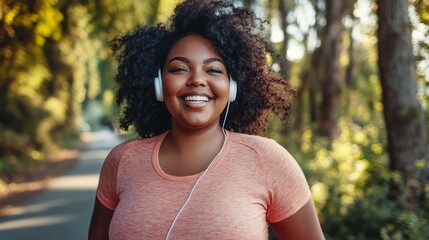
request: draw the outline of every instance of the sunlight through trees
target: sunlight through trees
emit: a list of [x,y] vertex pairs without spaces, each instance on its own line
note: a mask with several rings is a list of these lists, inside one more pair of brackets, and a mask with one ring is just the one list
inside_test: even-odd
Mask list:
[[[297,91],[296,101],[288,124],[272,116],[266,134],[275,139],[291,152],[306,173],[327,239],[429,239],[429,161],[427,136],[429,127],[429,1],[421,0],[254,0],[240,1],[235,3],[255,11],[258,17],[269,19],[267,38],[280,55],[269,57],[275,71],[288,78]],[[81,131],[95,130],[117,122],[119,109],[114,104],[114,80],[116,65],[109,48],[109,40],[142,24],[154,25],[166,21],[177,1],[159,0],[0,0],[0,191],[20,176],[31,175],[47,155],[61,148],[76,146]]]

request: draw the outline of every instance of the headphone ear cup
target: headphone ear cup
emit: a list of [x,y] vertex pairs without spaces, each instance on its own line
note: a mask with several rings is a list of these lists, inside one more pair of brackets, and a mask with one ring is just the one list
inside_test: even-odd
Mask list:
[[154,87],[156,98],[157,101],[162,102],[164,101],[163,93],[162,82],[161,73],[159,68],[158,73],[158,77],[154,78]]
[[236,81],[234,81],[230,76],[230,84],[229,97],[229,101],[231,102],[235,101],[237,94],[237,85]]

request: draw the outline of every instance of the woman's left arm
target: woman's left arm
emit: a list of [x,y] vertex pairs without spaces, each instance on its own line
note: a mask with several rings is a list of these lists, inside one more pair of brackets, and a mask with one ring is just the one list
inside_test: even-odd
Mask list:
[[275,223],[272,223],[271,226],[279,240],[289,239],[292,240],[321,240],[325,239],[320,225],[314,204],[312,198],[299,210],[291,216],[285,219]]
[[104,206],[96,196],[93,213],[90,224],[88,235],[88,240],[108,240],[109,238],[108,233],[109,235],[109,228],[110,224],[114,211],[111,210]]

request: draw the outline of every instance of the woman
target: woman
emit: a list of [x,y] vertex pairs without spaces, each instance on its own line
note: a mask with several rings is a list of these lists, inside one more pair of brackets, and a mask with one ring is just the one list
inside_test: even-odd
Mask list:
[[112,48],[118,55],[119,66],[116,80],[118,84],[117,103],[123,107],[121,126],[125,129],[133,125],[142,138],[125,142],[114,148],[106,159],[102,169],[88,239],[268,239],[268,226],[272,226],[279,239],[324,239],[305,177],[293,157],[282,147],[272,140],[254,135],[263,133],[267,123],[268,112],[272,111],[283,117],[287,116],[293,92],[289,85],[271,72],[266,57],[271,51],[262,34],[261,21],[255,19],[254,14],[221,1],[207,1],[189,0],[178,5],[168,24],[149,28],[140,28],[113,41]]

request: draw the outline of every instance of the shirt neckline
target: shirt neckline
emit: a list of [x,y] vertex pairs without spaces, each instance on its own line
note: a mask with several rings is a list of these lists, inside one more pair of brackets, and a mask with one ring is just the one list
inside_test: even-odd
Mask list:
[[[204,169],[203,171],[196,174],[184,176],[177,176],[169,174],[163,171],[160,165],[159,160],[159,153],[160,147],[162,143],[167,135],[169,131],[166,131],[160,135],[155,144],[152,156],[152,164],[155,171],[159,176],[167,180],[177,182],[183,182],[195,180],[199,178],[204,172]],[[227,148],[229,144],[230,135],[229,131],[225,131],[225,144],[221,151],[216,160],[209,169],[207,174],[215,168],[218,163],[222,160],[227,150]]]

